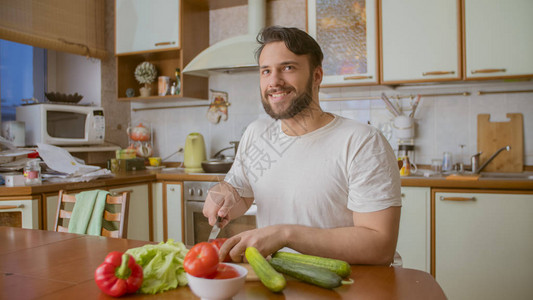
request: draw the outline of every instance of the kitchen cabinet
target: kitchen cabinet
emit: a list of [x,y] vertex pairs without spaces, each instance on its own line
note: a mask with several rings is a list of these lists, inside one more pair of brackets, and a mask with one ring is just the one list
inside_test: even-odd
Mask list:
[[402,187],[402,204],[400,226],[397,247],[397,252],[402,256],[403,267],[421,270],[426,272],[430,272],[430,218],[431,214],[430,209],[430,188],[420,187]]
[[117,54],[141,51],[149,51],[158,49],[175,48],[180,48],[179,24],[180,12],[180,0],[160,0],[155,4],[149,1],[141,0],[116,0],[116,39],[115,50]]
[[435,269],[434,275],[449,299],[530,299],[533,294],[531,253],[533,253],[533,197],[532,191],[508,192],[497,191],[443,190],[436,189],[434,194],[435,214]]
[[109,187],[109,192],[114,193],[120,193],[126,191],[130,192],[129,211],[128,220],[127,239],[150,241],[154,238],[151,232],[152,225],[151,227],[152,218],[151,214],[152,210],[152,201],[151,186],[148,182],[143,184]]
[[154,233],[155,241],[161,242],[170,238],[177,242],[184,242],[183,225],[183,207],[182,198],[183,182],[159,182],[154,184],[154,225]]
[[380,54],[381,60],[381,84],[393,84],[411,82],[429,82],[458,80],[462,79],[461,60],[461,44],[460,33],[461,25],[460,0],[437,0],[433,1],[417,0],[396,1],[392,0],[382,0],[380,10],[381,32]]
[[0,226],[19,227],[29,229],[40,229],[40,197],[25,196],[23,197],[4,197],[0,198]]
[[168,182],[164,183],[164,187],[165,185],[164,194],[164,203],[163,207],[166,208],[166,219],[164,216],[164,220],[166,220],[166,225],[164,228],[164,234],[166,240],[170,238],[176,241],[180,242],[184,242],[183,235],[184,237],[183,230],[183,205],[182,196],[183,184],[180,182]]
[[533,0],[511,0],[507,1],[493,0],[464,0],[464,18],[465,70],[466,79],[493,79],[503,77],[533,77],[533,40],[531,32],[533,25],[533,19],[530,15],[533,11]]
[[[209,46],[209,11],[204,2],[191,0],[172,0],[158,1],[157,4],[147,1],[116,0],[115,13],[116,32],[115,36],[116,46],[115,52],[117,64],[117,97],[119,101],[141,101],[170,100],[185,97],[203,99],[207,99],[208,87],[208,79],[196,76],[181,74],[181,89],[178,95],[157,96],[157,80],[151,84],[151,96],[145,97],[138,96],[141,85],[136,81],[134,74],[135,68],[141,63],[147,61],[155,65],[158,76],[169,76],[174,82],[176,78],[176,69],[182,70],[198,53]],[[127,88],[132,88],[137,96],[131,97],[126,97]]]
[[377,84],[378,80],[377,47],[377,0],[350,0],[330,1],[308,0],[307,4],[308,12],[308,33],[315,38],[321,46],[324,54],[323,66],[324,76],[321,86],[340,86]]

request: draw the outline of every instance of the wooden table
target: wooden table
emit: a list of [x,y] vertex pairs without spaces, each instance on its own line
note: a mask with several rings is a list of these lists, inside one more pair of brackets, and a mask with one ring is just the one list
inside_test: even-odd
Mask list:
[[[148,242],[110,238],[7,227],[0,227],[0,299],[101,299],[111,298],[101,292],[94,282],[94,271],[111,250],[124,251],[130,248],[142,246]],[[289,280],[286,288],[279,294],[272,293],[257,281],[247,282],[241,292],[233,299],[446,299],[442,290],[430,274],[417,270],[393,267],[363,266],[352,266],[352,273],[350,277],[354,280],[354,284],[340,287],[333,290],[324,289],[294,280]],[[198,299],[187,286],[155,295],[132,295],[125,298],[168,299]]]

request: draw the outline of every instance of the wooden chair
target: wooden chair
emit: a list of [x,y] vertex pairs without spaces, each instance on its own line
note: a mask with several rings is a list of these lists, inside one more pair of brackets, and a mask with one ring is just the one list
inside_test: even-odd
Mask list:
[[[101,236],[119,238],[126,238],[127,234],[128,215],[129,207],[129,200],[130,196],[129,192],[123,192],[117,195],[108,194],[106,198],[106,206],[104,213],[102,227]],[[58,204],[55,223],[54,230],[58,232],[68,232],[68,224],[65,225],[65,220],[70,220],[72,213],[72,208],[76,201],[76,195],[68,195],[64,190],[60,190],[59,193]],[[114,222],[118,222],[118,230],[107,230],[104,226],[105,221]],[[109,205],[120,205],[120,212],[115,212],[109,211]],[[66,206],[71,206],[69,211]],[[68,202],[70,205],[66,205]]]

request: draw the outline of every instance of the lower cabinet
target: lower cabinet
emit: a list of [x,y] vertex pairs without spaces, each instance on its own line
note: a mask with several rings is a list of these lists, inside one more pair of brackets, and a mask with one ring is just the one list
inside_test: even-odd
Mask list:
[[151,226],[150,227],[151,218],[150,214],[151,210],[151,201],[152,199],[150,183],[144,183],[140,184],[128,186],[109,187],[109,191],[119,193],[125,191],[130,191],[130,197],[128,221],[127,238],[131,239],[149,241],[153,239],[150,232]]
[[514,193],[467,191],[442,191],[436,190],[434,195],[435,207],[435,277],[449,299],[531,299],[533,294],[533,285],[530,280],[533,276],[533,264],[530,259],[533,252],[533,193]]
[[177,242],[184,242],[184,227],[182,195],[182,182],[159,182],[154,184],[154,213],[153,224],[155,241],[160,242],[168,239],[172,239]]
[[402,187],[402,206],[399,233],[397,247],[397,252],[402,256],[403,267],[421,270],[426,272],[430,272],[430,188],[420,187]]
[[27,196],[18,197],[14,196],[12,197],[4,197],[0,198],[0,226],[16,227],[30,229],[40,229],[41,215],[39,202],[41,200],[37,197]]

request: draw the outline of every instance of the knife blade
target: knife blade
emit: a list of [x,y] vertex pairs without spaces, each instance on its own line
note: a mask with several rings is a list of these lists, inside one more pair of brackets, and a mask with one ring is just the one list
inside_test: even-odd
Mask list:
[[219,216],[217,216],[217,219],[215,224],[212,229],[210,234],[209,235],[208,242],[210,242],[212,240],[216,239],[220,231],[221,230],[219,226],[222,221],[222,218]]

